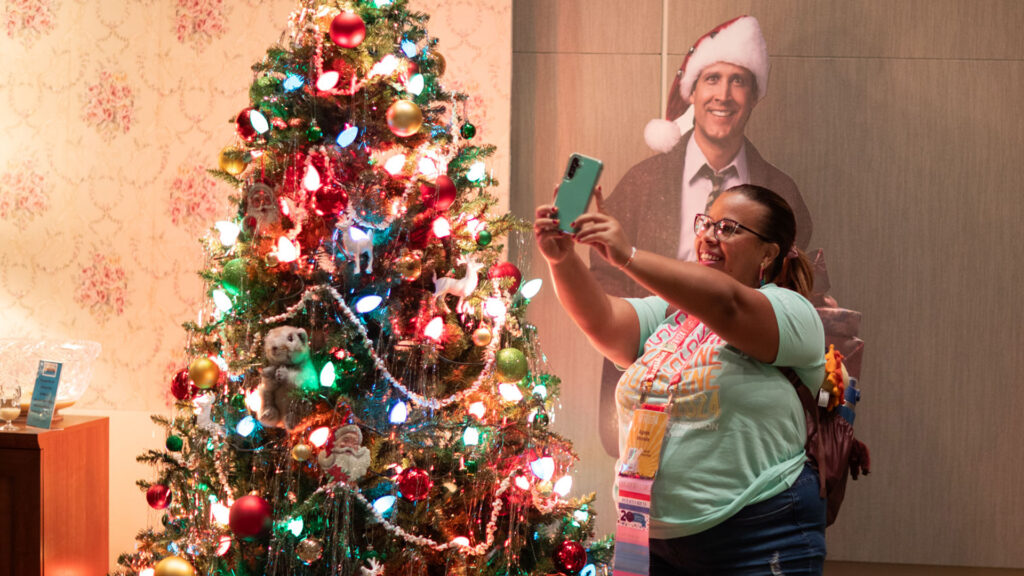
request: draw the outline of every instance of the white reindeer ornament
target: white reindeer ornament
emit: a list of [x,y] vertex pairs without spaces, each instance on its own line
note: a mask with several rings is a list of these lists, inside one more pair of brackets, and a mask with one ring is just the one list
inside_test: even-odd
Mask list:
[[457,259],[457,263],[466,265],[466,273],[463,278],[457,279],[447,276],[439,278],[435,275],[433,279],[435,287],[433,296],[442,310],[447,313],[448,309],[444,301],[445,295],[450,294],[457,296],[459,300],[456,310],[461,313],[465,311],[464,300],[471,295],[478,285],[478,271],[483,268],[484,264],[466,257]]

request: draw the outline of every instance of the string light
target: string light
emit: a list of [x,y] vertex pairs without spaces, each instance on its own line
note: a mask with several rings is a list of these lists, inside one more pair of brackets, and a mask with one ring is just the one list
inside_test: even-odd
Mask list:
[[318,448],[323,447],[327,442],[330,436],[330,429],[327,427],[320,427],[312,432],[309,437],[310,444]]
[[320,75],[316,82],[316,86],[319,91],[327,92],[334,88],[338,83],[340,79],[340,75],[338,71],[330,70],[332,71],[327,71]]
[[425,87],[425,82],[424,77],[420,74],[415,74],[411,76],[406,84],[406,91],[413,95],[420,95]]
[[240,228],[236,223],[225,221],[219,221],[214,225],[219,233],[219,240],[224,247],[230,247],[235,244],[240,233]]
[[478,419],[482,420],[486,412],[486,408],[485,404],[481,401],[477,401],[472,403],[468,409],[468,413],[474,416]]
[[392,495],[386,495],[375,500],[372,505],[373,508],[378,514],[383,515],[388,513],[393,507],[396,500],[396,497]]
[[395,72],[401,62],[393,54],[388,54],[374,65],[369,72],[368,77],[372,78],[376,76],[389,76]]
[[486,175],[486,165],[482,162],[477,162],[472,165],[467,173],[467,179],[473,182],[477,182],[483,179]]
[[334,385],[336,378],[336,369],[333,362],[328,361],[324,366],[319,375],[319,380],[321,387],[331,387]]
[[499,386],[499,393],[504,401],[511,403],[517,403],[523,399],[522,393],[517,384],[513,383],[501,383]]
[[554,460],[549,456],[545,456],[535,460],[530,463],[530,467],[533,474],[543,481],[550,480],[554,472]]
[[292,92],[301,88],[305,82],[303,77],[296,74],[288,74],[282,84],[283,89],[287,92]]
[[291,532],[294,536],[298,537],[302,532],[304,528],[304,521],[301,516],[292,519],[288,522],[287,526],[287,530]]
[[243,437],[247,437],[252,434],[256,427],[256,420],[251,416],[246,416],[236,425],[236,432]]
[[232,540],[230,536],[221,536],[216,552],[217,556],[221,557],[225,555],[230,549],[232,544]]
[[249,111],[249,117],[250,123],[255,131],[260,134],[264,134],[268,132],[270,128],[269,124],[265,116],[257,110],[254,109]]
[[440,317],[436,317],[430,321],[424,330],[424,335],[439,344],[444,333],[444,320]]
[[499,298],[492,297],[485,300],[483,307],[485,314],[495,319],[502,318],[507,314],[507,308],[503,300]]
[[403,172],[406,159],[405,154],[398,154],[391,157],[386,161],[384,166],[386,171],[392,176],[395,176]]
[[365,314],[378,308],[383,301],[383,298],[378,295],[372,294],[370,295],[364,296],[357,300],[355,304],[355,311],[361,314]]
[[303,187],[310,192],[316,192],[322,185],[321,178],[319,173],[313,165],[309,163],[303,179]]
[[475,446],[479,444],[480,438],[480,434],[478,429],[472,426],[466,428],[462,437],[465,446]]
[[401,401],[397,401],[394,405],[389,413],[389,422],[396,425],[406,422],[408,415],[408,408],[405,402]]
[[553,491],[563,497],[567,495],[571,490],[573,479],[571,476],[567,475],[559,479],[555,484],[553,488]]
[[225,313],[231,310],[233,304],[229,296],[224,290],[217,289],[212,291],[212,296],[215,306],[220,313]]
[[287,263],[295,261],[299,255],[299,249],[287,238],[283,236],[279,238],[277,245],[276,256],[279,262]]
[[543,280],[539,278],[535,278],[523,283],[519,291],[520,294],[524,299],[529,300],[536,296],[539,292],[543,284]]
[[336,142],[340,147],[344,148],[353,143],[358,135],[359,131],[358,127],[346,125],[346,128],[337,136]]
[[432,224],[432,230],[436,238],[444,238],[450,236],[451,232],[451,224],[445,217],[437,217]]

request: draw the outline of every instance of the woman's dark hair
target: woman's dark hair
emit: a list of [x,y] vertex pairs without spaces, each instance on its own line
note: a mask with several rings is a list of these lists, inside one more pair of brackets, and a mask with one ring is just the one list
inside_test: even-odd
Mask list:
[[[759,232],[780,247],[780,252],[766,271],[766,278],[780,286],[796,291],[809,299],[813,289],[813,271],[806,255],[794,244],[796,236],[796,221],[792,209],[783,197],[767,188],[750,184],[744,184],[727,189],[727,193],[737,193],[763,206],[767,210]],[[797,256],[791,258],[787,257],[792,248]]]

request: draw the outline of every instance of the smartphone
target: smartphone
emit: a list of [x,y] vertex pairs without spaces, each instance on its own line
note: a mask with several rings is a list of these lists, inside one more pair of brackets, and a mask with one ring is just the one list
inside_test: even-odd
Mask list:
[[569,158],[564,176],[556,194],[555,205],[558,209],[559,229],[563,232],[571,234],[575,232],[570,225],[586,211],[603,166],[601,161],[574,152]]

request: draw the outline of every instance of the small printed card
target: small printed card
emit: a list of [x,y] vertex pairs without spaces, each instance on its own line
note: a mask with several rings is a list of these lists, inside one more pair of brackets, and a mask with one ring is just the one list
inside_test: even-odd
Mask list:
[[53,417],[62,365],[58,362],[40,360],[35,385],[26,422],[27,425],[40,428],[49,428]]
[[614,559],[613,560],[613,576],[647,576],[649,572],[649,540],[651,497],[653,479],[627,477],[619,475],[616,480],[617,494],[616,503],[618,515],[616,526]]
[[627,468],[619,472],[648,478],[654,478],[659,467],[662,445],[668,422],[668,415],[663,411],[645,405],[643,409],[635,410],[627,441]]

